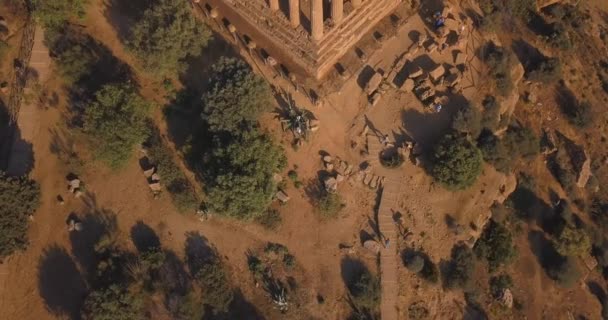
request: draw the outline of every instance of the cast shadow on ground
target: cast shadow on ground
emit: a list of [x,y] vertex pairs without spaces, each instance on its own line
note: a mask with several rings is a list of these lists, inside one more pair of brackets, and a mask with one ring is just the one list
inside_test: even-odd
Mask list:
[[[12,147],[9,152],[10,152],[7,170],[8,174],[15,176],[24,176],[29,174],[35,167],[35,161],[33,145],[31,142],[27,141],[22,138],[20,128],[16,127],[13,130],[12,135],[9,135],[8,139],[12,139]],[[7,147],[11,145],[10,141],[8,141]]]
[[160,239],[154,230],[142,221],[140,220],[132,227],[130,231],[131,239],[137,249],[140,253],[148,251],[152,249],[161,247]]
[[109,210],[103,209],[97,209],[99,210],[89,211],[83,215],[79,219],[82,224],[83,231],[77,232],[70,232],[70,239],[72,254],[84,271],[85,277],[94,282],[98,263],[99,263],[95,248],[97,243],[105,236],[111,235],[117,233],[117,221],[116,214]]
[[45,248],[40,258],[38,265],[38,289],[48,311],[59,318],[80,319],[80,313],[86,294],[86,284],[75,262],[65,249],[54,244],[49,247]]
[[141,18],[146,9],[150,7],[153,1],[147,0],[131,0],[127,1],[121,0],[110,0],[105,2],[104,15],[110,24],[114,28],[120,39],[124,43],[130,37],[131,29],[135,23],[137,21]]
[[539,263],[545,272],[546,272],[555,266],[563,264],[565,258],[558,253],[555,249],[550,239],[547,238],[542,232],[538,231],[530,231],[528,235],[528,239],[530,247],[533,253],[536,257]]
[[341,273],[342,279],[346,287],[350,289],[356,280],[358,280],[362,273],[369,272],[367,267],[361,260],[346,256],[341,261]]
[[186,260],[189,270],[192,275],[196,275],[202,266],[218,257],[216,250],[209,242],[207,238],[200,234],[199,232],[193,231],[186,233],[185,252]]

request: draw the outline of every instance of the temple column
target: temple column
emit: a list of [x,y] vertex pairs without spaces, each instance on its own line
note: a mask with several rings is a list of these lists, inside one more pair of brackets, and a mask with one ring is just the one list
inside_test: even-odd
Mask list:
[[351,3],[354,8],[357,8],[361,6],[361,4],[362,0],[351,0]]
[[274,12],[278,10],[279,10],[279,0],[269,0],[269,3],[271,11]]
[[332,0],[331,12],[333,23],[337,24],[342,21],[343,17],[343,0]]
[[311,0],[311,36],[314,41],[322,40],[323,35],[324,31],[323,10],[323,0]]
[[289,16],[291,24],[291,26],[295,28],[299,26],[300,24],[300,0],[289,0]]

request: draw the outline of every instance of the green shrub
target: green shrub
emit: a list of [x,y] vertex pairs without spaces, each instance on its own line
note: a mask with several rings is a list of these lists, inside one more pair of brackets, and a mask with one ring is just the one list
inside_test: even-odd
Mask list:
[[384,167],[389,168],[397,168],[403,164],[404,160],[404,159],[402,155],[396,150],[393,151],[395,152],[390,152],[390,154],[386,155],[382,155],[380,158],[380,162]]
[[93,320],[121,320],[140,319],[144,317],[143,310],[144,303],[142,295],[134,292],[123,286],[117,284],[113,284],[106,288],[97,289],[89,294],[85,299],[83,311],[83,318]]
[[5,55],[6,55],[10,48],[10,47],[6,41],[0,40],[0,59],[4,60]]
[[288,173],[288,177],[294,182],[296,182],[298,179],[298,175],[296,171],[294,170],[290,170]]
[[483,109],[481,123],[481,127],[493,131],[495,130],[501,125],[500,105],[494,96],[488,96],[483,100],[482,105]]
[[406,267],[412,272],[414,273],[418,273],[422,271],[425,265],[425,263],[424,258],[419,255],[415,254],[410,257],[407,258],[405,262]]
[[90,74],[93,67],[97,63],[97,59],[89,49],[79,44],[75,44],[63,50],[59,55],[58,53],[57,61],[62,77],[66,85],[70,86],[82,79],[84,77]]
[[488,224],[485,228],[481,236],[475,245],[474,250],[477,256],[487,260],[490,272],[497,270],[500,266],[505,265],[513,261],[516,255],[516,249],[513,244],[511,232],[500,224],[492,220]]
[[477,138],[481,132],[482,115],[479,109],[475,106],[471,105],[467,105],[459,110],[454,117],[452,124],[452,128],[457,131],[461,133],[469,134],[473,139]]
[[575,126],[579,128],[587,128],[593,121],[592,107],[590,103],[585,101],[575,106],[571,106],[566,110],[564,110],[569,122]]
[[494,79],[494,82],[497,90],[500,95],[505,96],[509,94],[513,89],[514,85],[511,75],[511,70],[514,63],[513,54],[505,48],[496,46],[493,42],[489,42],[484,48],[485,53],[484,60],[488,66],[490,74]]
[[268,242],[264,249],[265,254],[273,253],[281,256],[289,252],[287,247],[281,244],[277,243]]
[[283,261],[284,265],[288,268],[292,268],[295,266],[296,262],[295,256],[289,253],[285,253],[287,254],[284,254]]
[[18,250],[24,250],[28,244],[28,216],[33,213],[39,207],[40,201],[40,190],[39,186],[36,182],[25,177],[10,177],[0,171],[0,258],[6,257]]
[[34,10],[33,13],[37,20],[46,28],[56,28],[61,26],[73,18],[82,18],[85,14],[85,9],[88,3],[88,0],[55,0],[51,1],[43,0],[30,0],[31,5]]
[[563,256],[576,256],[585,254],[590,253],[591,249],[591,241],[589,237],[584,229],[579,229],[575,227],[568,223],[562,230],[557,237],[554,238],[553,241],[554,246],[557,252]]
[[513,283],[512,279],[509,275],[505,274],[500,274],[502,275],[495,276],[489,279],[490,291],[491,293],[494,298],[499,298],[501,297],[504,290],[509,289],[513,287]]
[[343,207],[342,199],[338,194],[330,193],[324,193],[318,201],[317,207],[323,218],[332,218],[336,217],[339,212]]
[[428,319],[429,317],[429,312],[422,301],[418,301],[413,303],[409,305],[408,310],[408,316],[410,320],[419,320]]
[[119,85],[113,84],[102,87],[95,95],[95,100],[85,109],[83,130],[92,140],[91,145],[97,157],[108,164],[112,168],[120,168],[129,160],[135,147],[140,144],[146,139],[148,132],[146,117],[152,106],[136,93],[133,87],[126,85]]
[[380,302],[381,292],[380,278],[373,275],[366,269],[359,274],[349,286],[349,291],[353,302],[357,307],[369,310],[375,310],[378,306]]
[[558,58],[550,58],[541,62],[538,67],[528,73],[526,77],[529,81],[538,82],[545,84],[549,84],[554,82],[558,80],[561,75],[561,63]]
[[200,202],[195,191],[194,187],[174,159],[173,152],[165,144],[160,137],[158,129],[151,125],[150,128],[151,134],[147,141],[148,149],[148,156],[153,164],[155,164],[158,172],[171,197],[173,203],[180,212],[195,211],[198,207]]
[[127,43],[127,48],[139,58],[145,70],[159,76],[171,75],[185,70],[186,66],[185,60],[189,57],[198,56],[211,38],[211,32],[206,26],[195,19],[189,4],[183,1],[165,0],[158,0],[144,11],[141,19],[132,27],[130,37]]
[[205,304],[213,307],[215,311],[223,312],[227,311],[230,304],[234,297],[234,292],[231,286],[227,275],[221,262],[216,259],[215,261],[209,262],[202,265],[200,270],[196,273],[195,278],[201,286],[203,291],[203,300]]
[[430,258],[426,257],[425,256],[425,261],[423,269],[418,273],[419,276],[425,280],[429,282],[434,284],[438,282],[439,280],[439,270],[437,266]]
[[461,190],[471,186],[476,181],[482,170],[482,155],[480,150],[462,135],[455,133],[451,133],[444,136],[435,147],[432,159],[433,166],[431,172],[432,175],[436,180],[449,189],[454,190]]
[[478,139],[478,146],[482,153],[484,160],[492,165],[499,171],[505,173],[510,173],[515,162],[518,158],[523,157],[529,158],[537,155],[540,151],[540,141],[533,131],[528,128],[513,127],[512,126],[507,129],[505,136],[501,139],[489,131],[485,129]]
[[470,248],[463,244],[461,244],[453,247],[451,255],[451,260],[445,276],[443,277],[445,287],[449,289],[460,288],[467,288],[470,284],[475,271],[475,265],[473,253]]
[[268,209],[259,214],[255,216],[254,221],[269,230],[275,230],[279,227],[282,222],[282,218],[278,210],[272,209]]

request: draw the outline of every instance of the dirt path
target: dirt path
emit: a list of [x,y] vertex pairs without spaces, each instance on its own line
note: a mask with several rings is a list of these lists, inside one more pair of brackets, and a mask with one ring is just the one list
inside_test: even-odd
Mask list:
[[[30,101],[25,100],[20,107],[17,120],[17,126],[10,155],[7,172],[12,175],[19,176],[26,174],[34,167],[34,160],[32,142],[39,131],[40,116],[38,102],[37,98]],[[37,76],[39,83],[43,83],[48,76],[51,63],[48,48],[43,44],[44,36],[44,32],[42,28],[38,26],[35,31],[33,48],[29,67]],[[35,95],[35,87],[29,82],[24,90],[24,94]]]

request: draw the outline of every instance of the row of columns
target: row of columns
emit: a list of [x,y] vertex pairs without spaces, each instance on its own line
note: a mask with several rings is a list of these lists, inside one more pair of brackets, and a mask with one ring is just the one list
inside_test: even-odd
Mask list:
[[[313,40],[318,41],[323,37],[324,27],[324,23],[323,18],[324,14],[323,9],[323,0],[311,0],[311,10],[310,14],[311,26],[311,36]],[[300,25],[300,0],[289,0],[289,17],[291,26],[295,28]],[[335,24],[342,22],[344,14],[344,7],[343,9],[344,0],[331,0],[331,16]],[[270,9],[274,12],[279,10],[279,0],[269,0]],[[351,0],[351,3],[354,8],[361,6],[362,0]]]

